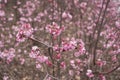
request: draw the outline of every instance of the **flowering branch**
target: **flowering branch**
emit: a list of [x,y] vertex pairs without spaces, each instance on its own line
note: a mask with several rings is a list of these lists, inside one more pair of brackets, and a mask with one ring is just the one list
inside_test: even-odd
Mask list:
[[103,74],[101,75],[107,75],[117,70],[120,66],[120,63],[119,65],[112,69],[106,72],[93,72],[93,74],[101,74],[99,75]]
[[43,42],[32,37],[29,37],[27,38],[38,43],[42,44],[47,47],[50,48],[52,48],[52,46],[44,43],[45,42]]
[[96,40],[94,49],[93,54],[93,64],[95,65],[96,52],[97,46],[100,36],[100,35],[102,28],[105,15],[105,14],[107,10],[108,5],[110,1],[111,0],[108,0],[106,4],[106,5],[102,18],[100,25],[101,26],[98,31],[97,40]]

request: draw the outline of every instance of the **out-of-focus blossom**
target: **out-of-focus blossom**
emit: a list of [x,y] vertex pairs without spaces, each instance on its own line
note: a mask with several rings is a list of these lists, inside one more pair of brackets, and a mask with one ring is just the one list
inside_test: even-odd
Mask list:
[[97,65],[101,67],[105,65],[106,63],[106,61],[102,61],[101,59],[98,59],[96,63]]
[[61,53],[59,53],[55,55],[55,59],[57,59],[57,60],[61,59]]
[[86,75],[91,78],[92,77],[94,77],[94,73],[93,75],[92,70],[88,69]]
[[1,17],[5,16],[5,12],[2,10],[0,10],[0,17]]
[[37,56],[36,60],[41,63],[43,63],[47,61],[48,59],[48,57],[41,55],[42,56]]
[[20,64],[23,65],[25,61],[25,59],[24,58],[20,58]]
[[69,75],[72,76],[74,75],[74,71],[73,70],[69,70]]
[[66,67],[66,65],[64,61],[60,63],[60,67],[63,69],[67,68]]
[[52,66],[52,62],[48,60],[46,60],[46,64],[51,67]]
[[106,77],[103,75],[99,75],[99,79],[102,80],[106,80]]
[[15,49],[13,48],[8,49],[10,50],[4,50],[2,53],[1,51],[0,58],[5,59],[8,64],[14,59],[15,55]]
[[33,58],[37,58],[37,57],[40,53],[39,48],[37,46],[33,46],[31,52],[29,54],[30,57]]
[[80,5],[80,7],[85,8],[86,8],[87,4],[86,2],[82,2]]
[[62,18],[67,20],[68,21],[72,19],[72,15],[71,14],[67,12],[63,12],[62,17]]
[[54,37],[59,36],[64,29],[64,27],[61,27],[56,23],[54,21],[52,25],[47,25],[46,27],[46,31],[53,35]]
[[37,63],[36,66],[37,69],[41,68],[43,66],[41,64]]
[[5,75],[4,74],[3,80],[9,80],[9,77]]

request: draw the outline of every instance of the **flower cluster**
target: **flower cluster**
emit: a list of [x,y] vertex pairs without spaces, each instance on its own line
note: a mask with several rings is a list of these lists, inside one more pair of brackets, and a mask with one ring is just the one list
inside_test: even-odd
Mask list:
[[96,63],[97,65],[101,67],[106,64],[106,61],[102,61],[101,59],[98,59]]
[[36,8],[35,9],[35,4],[33,2],[29,1],[27,1],[25,5],[24,4],[23,8],[18,8],[18,10],[22,16],[31,16],[33,12]]
[[80,57],[79,56],[84,54],[85,52],[84,42],[82,40],[78,40],[78,48],[77,46],[78,51],[74,53],[75,58],[76,57]]
[[69,37],[68,39],[62,41],[61,46],[60,48],[58,45],[56,45],[53,47],[54,51],[59,52],[65,51],[69,51],[74,50],[77,46],[77,39],[76,41],[73,37],[70,41]]
[[32,35],[33,31],[33,29],[29,23],[24,23],[26,24],[22,24],[22,26],[18,31],[18,32],[16,36],[17,39],[16,40],[20,42],[21,42],[25,41],[25,36],[28,37]]
[[59,36],[64,29],[64,28],[59,26],[57,23],[53,22],[52,25],[47,25],[46,27],[46,31],[53,35],[55,37]]
[[75,59],[77,60],[72,60],[70,61],[70,65],[71,65],[73,69],[80,69],[80,64],[81,66],[82,62],[80,59]]
[[0,53],[0,58],[1,58],[7,62],[8,64],[14,59],[15,55],[15,49],[13,48],[8,49],[10,50],[4,50],[4,51]]
[[41,68],[42,67],[41,64],[44,63],[48,64],[48,57],[40,54],[40,51],[38,47],[37,46],[33,46],[31,51],[29,55],[31,58],[35,59],[36,63],[36,68]]

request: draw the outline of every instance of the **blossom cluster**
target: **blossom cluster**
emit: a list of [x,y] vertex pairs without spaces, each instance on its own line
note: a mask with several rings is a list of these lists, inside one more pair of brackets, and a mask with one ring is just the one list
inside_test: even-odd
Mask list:
[[64,27],[59,26],[57,23],[53,22],[52,25],[50,24],[46,26],[46,31],[53,35],[55,37],[59,36],[64,29]]
[[26,24],[22,24],[21,28],[19,29],[17,34],[16,37],[17,39],[16,40],[20,42],[21,42],[25,41],[25,37],[28,37],[32,35],[33,31],[33,29],[29,23],[24,23]]
[[15,49],[13,48],[8,49],[10,50],[4,50],[4,51],[0,53],[0,58],[1,58],[7,62],[9,64],[15,57]]
[[78,51],[74,53],[75,58],[76,57],[80,57],[79,56],[84,54],[85,53],[85,49],[84,42],[82,40],[78,40],[78,45],[77,49]]
[[65,51],[69,51],[74,50],[77,46],[77,39],[76,41],[73,37],[72,39],[67,38],[66,40],[62,40],[61,45],[61,47],[60,47],[57,45],[56,45],[53,47],[54,51],[59,52]]
[[[30,1],[27,1],[25,5],[24,4],[23,8],[18,8],[18,10],[22,16],[31,16],[33,12],[35,9],[35,4]],[[19,1],[18,5],[21,4]]]
[[48,57],[44,55],[41,54],[39,48],[37,46],[33,46],[31,52],[29,53],[29,57],[35,59],[36,63],[36,68],[41,68],[43,66],[40,64],[45,63],[47,63],[45,64],[50,65],[50,62],[48,61]]

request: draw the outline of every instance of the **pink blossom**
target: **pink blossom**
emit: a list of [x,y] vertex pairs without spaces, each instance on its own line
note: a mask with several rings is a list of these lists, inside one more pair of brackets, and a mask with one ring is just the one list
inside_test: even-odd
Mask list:
[[55,57],[57,60],[61,59],[61,54],[59,53],[55,55]]
[[20,42],[24,42],[26,38],[24,37],[28,37],[32,35],[33,31],[33,29],[29,23],[24,23],[26,24],[22,24],[21,28],[19,29],[17,34],[16,37],[17,39],[16,40]]
[[87,3],[86,2],[82,2],[80,5],[80,7],[85,8],[86,8]]
[[66,67],[66,65],[64,61],[60,63],[60,67],[63,69],[67,68]]
[[46,27],[46,31],[53,35],[55,37],[59,36],[64,29],[63,26],[61,29],[60,27],[57,23],[53,22],[52,25],[47,25]]
[[41,63],[43,63],[47,61],[48,59],[48,57],[41,55],[42,56],[37,56],[36,60]]
[[48,60],[46,60],[46,64],[51,67],[52,66],[52,62]]
[[75,52],[74,55],[75,57],[79,57],[80,55],[80,53],[79,52]]
[[120,21],[116,21],[115,24],[119,29],[120,27]]
[[20,64],[23,65],[25,61],[25,59],[24,58],[20,58]]
[[5,12],[2,10],[0,10],[0,17],[1,17],[5,16]]
[[91,78],[92,77],[94,77],[94,73],[93,75],[92,70],[88,69],[86,75]]
[[105,76],[101,75],[99,75],[99,79],[102,80],[106,80]]
[[15,55],[15,49],[11,48],[8,50],[4,50],[2,53],[1,51],[0,58],[5,59],[8,64],[14,59]]
[[73,70],[69,70],[69,75],[71,76],[75,75],[74,74]]
[[117,60],[117,58],[115,54],[113,57],[112,55],[112,61],[116,62]]
[[58,45],[54,45],[53,48],[53,50],[57,52],[58,54],[60,51],[60,47]]
[[64,18],[66,22],[69,22],[73,17],[70,13],[66,12],[63,12],[62,16],[63,20]]
[[39,65],[37,62],[36,67],[38,69],[42,67],[40,63]]
[[5,75],[3,78],[3,80],[9,80],[9,77]]
[[31,58],[37,58],[37,57],[40,53],[39,48],[37,46],[33,46],[31,51],[29,55]]
[[96,63],[97,65],[101,67],[106,64],[106,61],[102,61],[101,59],[98,59]]
[[75,67],[75,62],[76,61],[72,60],[71,59],[70,64],[74,69]]

